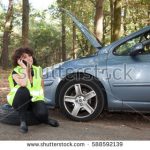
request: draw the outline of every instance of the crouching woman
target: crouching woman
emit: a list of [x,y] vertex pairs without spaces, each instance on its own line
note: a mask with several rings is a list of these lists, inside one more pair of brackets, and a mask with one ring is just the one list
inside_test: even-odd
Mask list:
[[27,112],[29,109],[32,110],[35,115],[36,118],[42,123],[44,123],[52,126],[55,127],[59,126],[59,124],[56,120],[50,119],[48,117],[48,110],[44,101],[44,94],[43,90],[44,86],[42,76],[42,69],[41,67],[36,65],[35,59],[33,59],[33,53],[32,49],[28,48],[19,48],[17,49],[16,49],[14,54],[12,58],[13,58],[13,62],[14,68],[8,79],[9,81],[11,91],[10,92],[7,96],[8,103],[16,110],[19,112],[20,124],[20,132],[25,133],[29,132],[28,131],[27,120]]

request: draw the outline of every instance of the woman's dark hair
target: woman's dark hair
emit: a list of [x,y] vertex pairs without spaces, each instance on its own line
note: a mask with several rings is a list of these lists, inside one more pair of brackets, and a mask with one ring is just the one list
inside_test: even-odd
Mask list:
[[21,47],[17,49],[16,49],[12,57],[13,65],[15,67],[18,65],[17,60],[18,62],[18,58],[19,60],[24,53],[25,53],[32,56],[33,58],[33,65],[37,65],[36,60],[33,56],[33,50],[31,48],[27,47]]

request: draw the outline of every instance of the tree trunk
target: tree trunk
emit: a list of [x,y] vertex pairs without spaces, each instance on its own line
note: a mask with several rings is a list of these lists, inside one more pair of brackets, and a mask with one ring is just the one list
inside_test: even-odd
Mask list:
[[66,30],[65,23],[66,21],[64,20],[66,20],[64,12],[62,12],[62,61],[65,61],[66,59]]
[[76,57],[76,28],[73,22],[73,59],[77,58]]
[[28,38],[29,34],[29,0],[23,0],[23,6],[22,21],[22,45],[25,47],[29,46],[29,42]]
[[103,36],[103,4],[104,0],[96,0],[96,6],[95,21],[95,34],[98,39],[98,40],[102,42]]
[[150,5],[149,3],[148,10],[148,16],[147,25],[150,26]]
[[128,3],[128,1],[126,0],[126,4],[125,2],[126,5],[124,7],[123,20],[123,29],[124,33],[123,33],[125,37],[127,34],[127,28],[126,21],[127,15],[127,11],[128,7],[127,9]]
[[8,10],[7,11],[6,20],[4,28],[3,38],[2,49],[1,59],[2,69],[6,69],[8,68],[8,64],[9,56],[8,47],[10,39],[10,34],[12,29],[13,13],[13,0],[9,0]]
[[121,1],[123,0],[114,0],[113,6],[114,4],[114,9],[113,13],[114,19],[112,20],[114,20],[112,24],[112,42],[118,40],[120,38],[121,34]]
[[105,45],[105,39],[106,27],[107,27],[106,24],[106,17],[104,15],[103,22],[103,45]]
[[112,39],[113,35],[113,31],[114,17],[114,4],[113,0],[110,0],[110,6],[111,20],[111,42],[113,42],[113,37]]
[[[62,36],[61,43],[61,61],[65,61],[66,59],[66,26],[65,28],[66,18],[65,14],[62,10],[61,14],[61,18],[62,22],[61,25],[62,29],[62,33],[61,38]],[[65,8],[67,1],[65,0],[57,0],[58,7],[61,8]]]

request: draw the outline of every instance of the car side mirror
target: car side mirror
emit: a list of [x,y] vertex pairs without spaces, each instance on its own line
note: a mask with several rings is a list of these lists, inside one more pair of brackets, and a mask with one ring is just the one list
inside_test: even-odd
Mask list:
[[142,43],[139,43],[137,44],[131,48],[131,50],[129,54],[131,56],[135,56],[143,52],[144,48],[144,47]]
[[135,56],[142,52],[143,52],[144,48],[143,43],[139,43],[134,46],[132,48],[129,54],[131,55],[129,56]]

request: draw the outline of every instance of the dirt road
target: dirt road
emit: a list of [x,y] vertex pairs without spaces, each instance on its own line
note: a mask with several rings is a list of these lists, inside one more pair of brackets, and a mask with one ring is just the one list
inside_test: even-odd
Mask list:
[[61,114],[58,110],[50,110],[50,114],[53,118],[57,119],[60,123],[60,127],[56,128],[46,125],[43,124],[34,126],[29,126],[29,131],[27,134],[23,134],[19,132],[19,127],[17,126],[12,126],[0,123],[0,140],[150,140],[150,115],[142,116],[137,114],[125,113],[110,113],[104,112],[101,116],[94,120],[89,122],[75,122],[67,119],[63,116]]

